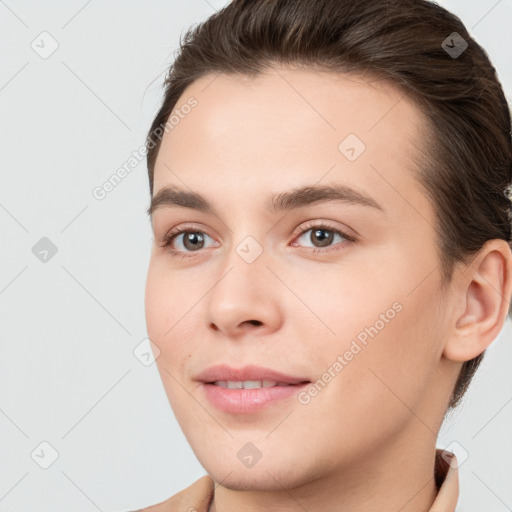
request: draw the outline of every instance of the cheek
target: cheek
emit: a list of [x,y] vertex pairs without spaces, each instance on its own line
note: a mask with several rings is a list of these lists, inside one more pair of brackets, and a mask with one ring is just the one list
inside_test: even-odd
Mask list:
[[[194,349],[193,345],[195,337],[194,332],[198,328],[194,307],[201,295],[197,285],[190,285],[190,279],[179,279],[179,275],[174,275],[165,264],[160,261],[155,261],[150,263],[147,276],[145,290],[145,313],[148,336],[157,346],[160,352],[156,362],[166,387],[175,385],[175,381],[167,372],[176,376],[183,374],[182,368],[186,365]],[[186,290],[185,294],[179,291]]]
[[[360,315],[361,328],[351,327],[355,335],[341,333],[336,343],[324,341],[323,347],[315,352],[322,354],[321,363],[317,364],[318,392],[304,407],[297,409],[300,415],[295,418],[301,427],[297,427],[299,436],[304,434],[303,429],[315,430],[314,436],[323,450],[333,456],[333,444],[340,447],[338,456],[349,453],[356,456],[399,433],[411,418],[411,410],[417,411],[428,388],[435,365],[435,352],[429,344],[428,316],[418,319],[419,305],[403,300],[403,308],[385,325],[375,322],[381,312],[385,313],[389,302],[386,298],[379,307],[365,309],[365,315]],[[361,342],[356,336],[361,333],[365,334],[366,344]],[[349,436],[351,440],[349,447],[342,442]]]
[[[156,344],[160,350],[160,354],[156,361],[159,368],[163,365],[170,370],[169,364],[173,362],[170,357],[170,347],[176,331],[179,327],[179,312],[176,303],[177,302],[175,293],[176,287],[169,283],[169,276],[159,269],[159,265],[152,262],[149,267],[146,283],[145,292],[145,310],[146,324],[148,335],[152,342]],[[178,353],[173,346],[172,354],[174,354],[173,361]]]
[[352,340],[357,339],[361,346],[373,337],[381,338],[383,334],[400,314],[396,309],[401,309],[399,302],[400,293],[395,281],[384,285],[374,275],[379,270],[368,267],[364,270],[359,268],[350,268],[330,269],[322,274],[311,276],[295,288],[306,306],[298,305],[303,309],[296,312],[294,321],[303,322],[300,332],[308,334],[304,342],[312,349],[312,353],[322,356],[317,360],[322,365],[316,365],[317,369],[328,362],[325,357],[332,359],[350,348]]
[[[192,298],[194,286],[188,286],[185,280],[181,278],[181,275],[175,271],[166,264],[165,258],[159,257],[155,257],[150,262],[146,279],[145,294],[145,309],[148,331],[151,330],[156,339],[171,336],[174,331],[173,325],[178,326],[177,322],[186,312],[191,307],[186,305]],[[173,329],[166,336],[166,334],[172,327]]]
[[[439,319],[435,292],[429,293],[425,289],[420,293],[411,296],[391,295],[382,303],[381,307],[372,309],[372,317],[366,316],[367,324],[355,335],[365,334],[366,345],[359,343],[362,348],[359,354],[354,357],[346,374],[347,382],[345,391],[351,396],[361,395],[368,397],[370,410],[377,411],[384,405],[390,418],[395,417],[389,428],[399,424],[399,417],[409,416],[409,410],[418,407],[427,391],[439,360],[440,337],[437,328]],[[398,311],[384,309],[396,298],[395,304],[399,305]]]
[[401,275],[398,269],[385,275],[378,274],[379,270],[346,274],[342,277],[316,281],[316,285],[325,284],[320,294],[319,287],[303,287],[303,297],[308,297],[311,309],[315,311],[324,324],[316,321],[303,329],[309,329],[308,342],[311,348],[310,359],[316,372],[316,377],[326,381],[330,379],[334,384],[325,386],[331,390],[324,395],[329,401],[341,399],[357,408],[357,402],[364,409],[378,411],[378,403],[395,404],[399,409],[404,407],[402,401],[412,406],[421,398],[438,363],[441,338],[437,330],[441,299],[435,278],[423,281],[421,288],[412,293],[409,283],[415,279],[408,279],[403,266]]
[[157,343],[162,334],[164,320],[166,316],[164,313],[164,305],[167,299],[161,279],[155,269],[155,265],[150,263],[146,280],[145,291],[145,313],[147,329],[149,337],[153,342]]

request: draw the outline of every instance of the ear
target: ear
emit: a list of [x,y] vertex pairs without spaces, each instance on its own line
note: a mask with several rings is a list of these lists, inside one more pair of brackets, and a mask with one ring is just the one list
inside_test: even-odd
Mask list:
[[452,313],[450,328],[443,354],[447,358],[453,361],[468,361],[478,356],[494,341],[500,332],[506,319],[509,310],[512,292],[512,257],[511,248],[505,240],[495,239],[487,241],[467,266],[457,275],[455,285],[455,306]]

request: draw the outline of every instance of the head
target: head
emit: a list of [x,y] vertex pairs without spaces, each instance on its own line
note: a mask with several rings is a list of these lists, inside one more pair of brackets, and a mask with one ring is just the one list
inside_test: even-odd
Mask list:
[[[510,310],[512,283],[511,228],[504,189],[512,180],[511,115],[497,75],[484,50],[471,38],[460,19],[426,0],[352,1],[324,0],[235,1],[187,33],[166,80],[165,97],[147,136],[147,159],[152,205],[150,209],[155,237],[146,286],[146,314],[149,337],[161,352],[156,362],[174,412],[201,463],[220,479],[230,466],[219,461],[225,452],[235,455],[244,442],[254,442],[272,470],[303,466],[303,454],[296,451],[308,439],[312,454],[309,473],[317,474],[375,451],[405,431],[415,440],[420,428],[433,443],[445,413],[459,404],[489,344],[497,337]],[[257,364],[301,376],[315,384],[280,411],[273,407],[254,416],[233,417],[210,406],[196,377],[207,367],[220,361],[235,366]],[[302,478],[297,469],[289,475],[297,483]],[[173,238],[173,227],[186,232]],[[428,429],[416,418],[428,418]]]

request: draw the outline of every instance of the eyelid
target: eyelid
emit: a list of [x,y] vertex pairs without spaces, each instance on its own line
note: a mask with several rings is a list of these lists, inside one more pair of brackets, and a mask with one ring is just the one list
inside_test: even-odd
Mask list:
[[[170,246],[170,239],[174,240],[178,236],[186,232],[196,232],[203,233],[207,235],[211,238],[215,240],[213,236],[208,233],[208,229],[203,225],[195,223],[184,223],[178,225],[167,232],[162,238],[162,242],[161,247],[166,247],[166,244]],[[183,252],[181,251],[176,251],[177,252]],[[169,244],[166,243],[169,242]]]
[[330,221],[324,220],[320,218],[308,221],[302,224],[298,227],[294,231],[292,235],[294,239],[302,235],[309,230],[314,228],[319,229],[323,229],[339,233],[343,237],[350,241],[356,241],[356,237],[348,232],[348,230],[339,227],[335,225]]
[[[292,234],[294,239],[302,235],[309,230],[313,228],[329,230],[337,232],[347,239],[353,241],[357,240],[354,236],[349,234],[345,229],[334,226],[331,222],[320,219],[316,219],[307,221],[296,228]],[[214,237],[209,234],[208,231],[204,225],[198,224],[184,223],[186,224],[180,224],[167,232],[163,237],[164,242],[173,237],[182,234],[185,232],[199,232],[207,234],[210,238],[214,239]]]

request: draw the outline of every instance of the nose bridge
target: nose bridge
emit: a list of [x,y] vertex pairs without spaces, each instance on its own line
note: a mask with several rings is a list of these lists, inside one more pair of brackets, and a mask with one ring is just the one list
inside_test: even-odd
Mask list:
[[234,211],[238,212],[238,214],[229,225],[230,234],[228,238],[229,242],[223,249],[223,265],[224,270],[223,274],[231,269],[248,275],[264,272],[270,272],[265,268],[265,264],[268,260],[269,237],[268,228],[263,221],[263,217],[258,214],[257,208],[243,202],[238,204]]
[[[267,268],[268,260],[268,254],[263,245],[252,235],[239,236],[233,231],[234,236],[231,246],[225,249],[221,270],[219,273],[219,279],[221,279],[215,288],[222,289],[224,293],[229,292],[233,286],[257,288],[269,277],[265,274],[271,274]],[[241,293],[246,297],[253,294],[250,289],[243,290],[238,288],[231,290],[235,295]]]
[[[267,267],[270,261],[269,255],[262,244],[252,235],[238,235],[234,229],[231,246],[224,248],[224,253],[218,269],[218,278],[211,291],[208,302],[208,325],[214,325],[226,333],[236,333],[243,322],[276,327],[278,323],[279,307],[278,295],[280,291],[270,282],[276,278]],[[239,233],[244,230],[240,228]]]

